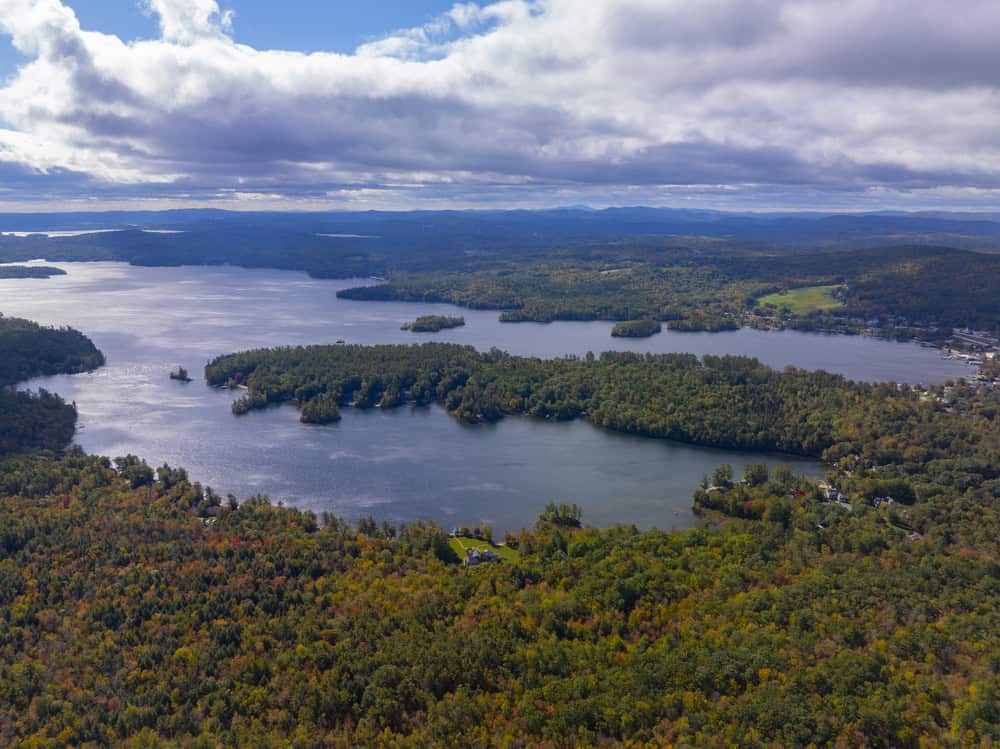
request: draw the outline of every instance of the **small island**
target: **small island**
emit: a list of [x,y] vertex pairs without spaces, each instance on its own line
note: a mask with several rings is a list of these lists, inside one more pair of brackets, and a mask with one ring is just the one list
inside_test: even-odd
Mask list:
[[421,316],[412,322],[405,323],[401,326],[400,330],[408,330],[412,332],[437,332],[441,330],[461,327],[465,325],[464,317],[455,317],[432,315]]
[[660,333],[662,329],[660,321],[649,319],[641,319],[617,323],[612,329],[611,334],[614,337],[628,337],[637,338],[648,337]]
[[52,266],[33,266],[9,265],[7,266],[0,266],[0,279],[18,279],[23,278],[42,279],[49,278],[53,276],[66,275],[66,271],[60,268]]
[[192,381],[185,367],[179,366],[176,371],[170,372],[169,377],[172,380],[188,383]]

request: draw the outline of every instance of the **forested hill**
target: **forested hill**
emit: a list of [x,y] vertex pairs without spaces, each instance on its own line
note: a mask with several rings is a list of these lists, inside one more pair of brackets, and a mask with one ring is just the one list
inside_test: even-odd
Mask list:
[[598,319],[620,321],[642,318],[664,321],[682,320],[700,329],[713,329],[755,313],[755,299],[783,289],[821,285],[842,286],[842,306],[797,322],[808,326],[874,318],[884,325],[906,325],[966,327],[1000,330],[1000,302],[994,290],[1000,286],[1000,255],[968,252],[945,247],[889,246],[850,251],[754,250],[725,243],[707,244],[678,239],[668,242],[634,240],[534,254],[514,260],[500,257],[466,259],[446,266],[424,269],[397,268],[387,283],[340,290],[337,296],[357,300],[392,300],[451,303],[472,308],[505,310],[500,317],[507,322]]
[[0,744],[15,747],[59,745],[377,747],[845,746],[858,747],[988,746],[1000,740],[1000,608],[997,503],[958,488],[913,508],[904,530],[862,503],[850,511],[769,487],[786,510],[755,521],[676,533],[630,529],[575,530],[547,524],[512,539],[520,554],[515,561],[469,569],[456,564],[441,530],[419,524],[402,528],[365,522],[363,531],[259,499],[213,506],[211,525],[204,520],[205,493],[174,468],[132,475],[132,466],[73,453],[59,462],[25,459],[0,465]]
[[16,392],[10,387],[23,380],[42,375],[69,374],[89,371],[104,364],[104,356],[87,337],[75,330],[47,328],[25,320],[0,316],[0,455],[32,449],[61,450],[72,439],[77,416],[75,407],[66,403],[58,396],[41,389],[38,393]]

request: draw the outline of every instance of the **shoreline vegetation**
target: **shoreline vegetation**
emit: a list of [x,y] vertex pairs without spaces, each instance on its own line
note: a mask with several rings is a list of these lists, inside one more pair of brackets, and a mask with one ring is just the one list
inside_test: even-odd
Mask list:
[[464,317],[460,317],[433,315],[417,317],[414,321],[405,323],[399,328],[402,330],[420,333],[427,332],[438,332],[445,329],[451,329],[465,326],[465,321]]
[[465,269],[395,270],[384,284],[338,290],[341,299],[449,303],[468,308],[498,310],[502,322],[540,322],[587,320],[625,322],[643,319],[664,321],[671,330],[714,332],[745,326],[839,333],[862,333],[893,338],[935,342],[950,337],[952,328],[969,328],[1000,333],[1000,306],[991,290],[1000,284],[1000,256],[968,253],[942,247],[901,246],[834,252],[754,252],[733,247],[725,257],[715,248],[674,247],[670,249],[625,242],[575,251],[536,253],[517,263],[502,260],[482,261]]
[[56,452],[63,450],[73,437],[77,418],[76,404],[68,404],[60,397],[43,389],[33,392],[16,390],[17,383],[37,377],[61,374],[76,374],[95,370],[105,363],[104,357],[89,338],[73,329],[44,327],[28,320],[0,316],[0,409],[0,457],[26,450],[44,450]]
[[667,326],[669,330],[680,332],[716,332],[737,330],[742,327],[741,322],[737,319],[725,316],[706,316],[697,315],[680,319],[668,321]]
[[[338,746],[401,745],[707,745],[712,743],[852,746],[987,745],[1000,739],[998,647],[1000,516],[996,499],[1000,486],[1000,392],[959,383],[921,390],[852,383],[827,373],[770,370],[747,358],[607,356],[546,362],[445,344],[284,348],[231,355],[212,362],[205,373],[267,402],[333,398],[337,387],[361,408],[418,392],[480,417],[493,405],[547,413],[580,404],[637,429],[657,427],[651,416],[712,430],[728,427],[748,440],[758,429],[779,441],[808,439],[818,450],[829,434],[827,483],[818,485],[779,468],[747,464],[740,479],[724,464],[695,492],[693,502],[719,524],[682,531],[585,528],[577,505],[548,503],[535,525],[492,545],[489,526],[449,533],[428,522],[398,525],[364,516],[355,524],[256,497],[223,497],[172,466],[150,467],[137,456],[110,458],[22,446],[0,457],[0,678],[0,744],[239,746],[284,743]],[[82,334],[0,317],[0,334],[12,333],[22,359],[6,377],[98,366],[104,358]],[[7,427],[11,412],[0,408],[0,427]]]

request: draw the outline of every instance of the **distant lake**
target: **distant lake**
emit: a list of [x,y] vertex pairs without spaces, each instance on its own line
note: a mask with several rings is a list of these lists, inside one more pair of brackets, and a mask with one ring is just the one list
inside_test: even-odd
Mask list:
[[[77,403],[81,415],[77,443],[89,452],[113,456],[135,453],[151,463],[186,467],[193,479],[243,497],[260,491],[291,504],[354,519],[369,513],[382,520],[432,519],[444,525],[492,522],[498,530],[530,525],[547,500],[578,502],[588,524],[635,523],[644,527],[684,527],[692,524],[691,495],[701,477],[726,461],[739,471],[743,463],[765,460],[759,454],[701,448],[602,431],[583,421],[560,423],[510,417],[495,425],[463,426],[438,407],[363,411],[346,409],[341,423],[322,427],[300,425],[293,407],[275,408],[236,418],[228,410],[234,394],[209,388],[199,379],[186,385],[168,380],[168,371],[181,364],[197,376],[205,362],[217,355],[255,347],[320,343],[405,343],[447,341],[544,357],[613,350],[753,355],[774,367],[824,368],[856,379],[931,382],[971,375],[970,367],[919,346],[858,337],[744,330],[713,334],[666,332],[648,339],[611,339],[611,323],[500,324],[495,311],[475,311],[437,304],[362,302],[336,299],[335,290],[365,282],[316,280],[295,272],[214,267],[142,268],[119,263],[57,263],[68,275],[45,279],[0,280],[0,312],[55,325],[72,325],[89,335],[108,357],[107,366],[92,374],[38,379],[28,386],[47,388]],[[399,330],[399,324],[425,314],[463,314],[467,326],[434,334],[416,334]],[[766,463],[792,462],[796,471],[819,474],[819,464],[770,455]]]
[[[34,236],[42,236],[50,238],[62,238],[75,237],[93,234],[98,234],[124,231],[134,227],[127,228],[107,229],[56,230],[49,230],[27,231],[22,230],[12,231],[8,231],[0,230],[0,235],[6,235],[24,238]],[[139,230],[145,233],[160,234],[174,234],[185,233],[181,230],[159,229],[146,229],[144,228]]]

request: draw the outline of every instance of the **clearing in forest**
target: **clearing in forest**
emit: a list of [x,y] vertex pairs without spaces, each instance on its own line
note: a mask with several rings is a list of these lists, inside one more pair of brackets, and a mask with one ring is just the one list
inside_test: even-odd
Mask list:
[[758,299],[757,304],[762,307],[771,304],[779,308],[784,308],[794,314],[804,315],[816,311],[830,310],[844,305],[834,297],[834,292],[841,287],[837,285],[822,285],[817,286],[798,288],[765,296]]

